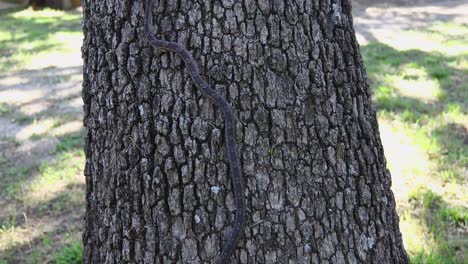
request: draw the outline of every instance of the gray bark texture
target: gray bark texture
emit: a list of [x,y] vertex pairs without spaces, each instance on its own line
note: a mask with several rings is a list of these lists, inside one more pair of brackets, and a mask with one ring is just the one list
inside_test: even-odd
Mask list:
[[[402,243],[391,185],[365,71],[353,27],[349,0],[192,0],[155,0],[153,31],[158,38],[179,42],[192,52],[206,80],[232,104],[237,120],[236,135],[245,184],[246,227],[230,260],[234,263],[409,263]],[[180,58],[174,54],[152,48],[143,35],[144,0],[87,0],[83,2],[85,39],[83,47],[84,69],[83,96],[85,113],[87,205],[84,234],[84,263],[215,263],[230,231],[235,210],[223,137],[223,114],[194,87]]]

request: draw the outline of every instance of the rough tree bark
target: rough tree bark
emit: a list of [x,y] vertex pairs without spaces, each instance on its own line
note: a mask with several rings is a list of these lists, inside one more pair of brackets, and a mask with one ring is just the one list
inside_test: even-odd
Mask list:
[[[232,259],[233,263],[409,263],[403,246],[388,172],[380,139],[375,111],[371,107],[371,96],[353,27],[349,0],[240,0],[160,0],[155,3],[154,15],[155,33],[159,38],[180,42],[192,52],[204,76],[232,105],[238,118],[236,135],[245,182],[246,228]],[[223,116],[193,85],[180,58],[173,54],[153,49],[144,37],[143,26],[144,4],[142,0],[83,1],[85,39],[83,47],[84,69],[83,98],[85,105],[87,206],[83,238],[85,263],[211,263],[217,258],[232,223],[234,208],[223,138]]]

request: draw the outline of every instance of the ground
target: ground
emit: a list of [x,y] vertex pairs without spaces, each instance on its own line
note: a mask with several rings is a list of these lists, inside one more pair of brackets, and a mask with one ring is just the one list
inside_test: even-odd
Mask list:
[[[404,241],[413,263],[461,263],[468,258],[467,196],[468,176],[468,1],[412,1],[394,0],[379,4],[374,1],[358,0],[353,3],[354,22],[373,92],[374,103],[378,111],[380,131],[392,179]],[[0,11],[0,121],[0,263],[79,263],[81,251],[80,233],[84,208],[84,189],[82,141],[81,58],[80,10],[67,12],[44,10],[36,12],[27,9],[20,11]]]

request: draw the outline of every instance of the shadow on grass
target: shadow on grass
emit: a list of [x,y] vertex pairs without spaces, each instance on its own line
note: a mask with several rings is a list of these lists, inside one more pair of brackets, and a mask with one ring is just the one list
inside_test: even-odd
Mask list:
[[[399,119],[409,125],[416,125],[418,129],[423,129],[429,125],[434,128],[429,131],[424,130],[432,144],[436,145],[438,150],[437,157],[441,162],[438,170],[443,174],[442,178],[461,178],[456,172],[445,172],[445,165],[452,163],[462,168],[468,165],[467,157],[468,151],[468,138],[466,129],[461,125],[454,123],[445,124],[444,113],[454,113],[454,115],[465,115],[468,108],[468,70],[460,69],[454,65],[466,59],[467,55],[463,54],[458,56],[447,56],[436,52],[430,53],[419,50],[397,50],[385,44],[379,43],[372,43],[361,48],[361,49],[371,83],[375,103],[379,112],[388,114]],[[405,89],[409,90],[413,89],[411,80],[417,82],[419,78],[423,78],[427,82],[435,86],[436,93],[427,101],[422,93],[427,93],[431,87],[414,87],[418,92],[403,94],[397,84],[393,83],[393,80],[410,81]]]
[[[431,115],[435,115],[444,110],[444,106],[449,103],[455,103],[466,106],[468,105],[468,85],[465,83],[454,83],[459,78],[465,78],[468,74],[468,70],[461,70],[452,66],[455,62],[460,61],[468,55],[450,56],[446,56],[439,53],[430,53],[419,50],[406,50],[400,51],[382,43],[372,43],[361,48],[367,71],[370,79],[377,80],[383,75],[390,74],[397,74],[402,71],[403,67],[410,65],[425,70],[431,79],[435,81],[439,84],[442,93],[439,95],[435,104],[429,104],[417,99],[411,100],[400,95],[393,97],[386,95],[375,101],[380,108],[391,111],[400,111],[416,106],[420,110],[424,110]],[[376,88],[387,85],[380,81],[375,81],[372,86],[377,96],[379,96],[378,92]],[[405,103],[400,103],[396,101],[409,100]],[[411,76],[403,76],[403,78],[414,78]]]
[[[0,86],[0,91],[5,91],[15,89],[28,90],[37,89],[39,85],[54,85],[67,83],[71,80],[74,75],[82,75],[82,66],[56,67],[52,66],[39,69],[29,70],[22,70],[21,72],[9,73],[0,73],[0,78],[15,78],[18,80],[13,83],[4,84]],[[59,90],[64,89],[60,87],[55,89],[50,89],[50,87],[47,87],[48,89],[53,90]]]
[[[3,85],[0,86],[0,94],[11,97],[17,94],[19,98],[13,98],[13,100],[21,100],[21,103],[10,103],[6,100],[0,100],[0,117],[6,118],[21,125],[29,125],[42,118],[48,119],[52,118],[57,119],[69,119],[74,115],[73,119],[81,118],[82,108],[81,104],[76,104],[81,98],[81,67],[77,66],[60,68],[50,67],[42,69],[17,72],[8,75],[8,78],[13,78],[15,83]],[[40,106],[37,113],[31,114],[22,113],[21,109],[33,109]]]

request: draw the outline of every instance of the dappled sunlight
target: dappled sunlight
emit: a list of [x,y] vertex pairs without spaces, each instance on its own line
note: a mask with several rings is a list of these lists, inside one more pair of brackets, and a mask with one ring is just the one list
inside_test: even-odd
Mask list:
[[35,239],[42,236],[45,233],[53,231],[58,225],[58,221],[52,217],[45,217],[42,219],[35,219],[35,221],[29,221],[33,219],[28,219],[27,215],[23,215],[23,224],[19,226],[12,226],[0,232],[0,252],[9,250],[14,247],[18,247],[20,246],[27,245]]
[[0,25],[0,54],[5,56],[0,56],[0,69],[6,70],[42,68],[46,66],[57,65],[63,65],[63,63],[73,63],[69,65],[75,65],[81,61],[75,56],[80,49],[82,41],[81,25],[78,23],[81,19],[81,13],[77,11],[68,12],[46,9],[39,11],[34,11],[30,8],[16,12],[0,14],[0,19],[2,22]]
[[30,138],[34,135],[38,135],[45,134],[54,126],[54,120],[50,118],[48,119],[37,120],[30,124],[22,127],[16,134],[16,139],[22,141],[26,140]]
[[70,100],[68,106],[75,109],[80,109],[79,113],[80,111],[80,114],[82,109],[81,109],[83,105],[83,101],[81,96],[77,97],[74,97],[76,98]]
[[[0,225],[4,225],[0,231],[0,255],[7,256],[20,252],[25,255],[24,247],[29,251],[37,247],[38,241],[42,240],[44,236],[57,233],[62,234],[66,226],[69,231],[79,230],[82,211],[85,202],[83,192],[85,181],[82,171],[84,164],[84,155],[81,149],[81,143],[76,141],[77,135],[64,134],[58,143],[52,145],[56,150],[38,159],[42,164],[36,169],[24,171],[25,175],[19,178],[16,172],[11,173],[6,177],[16,177],[11,183],[5,182],[0,183],[2,201],[10,202],[0,207]],[[6,200],[5,199],[3,190],[7,190],[12,196]],[[53,243],[63,243],[63,236]],[[53,250],[53,246],[47,246],[48,250]],[[49,155],[55,152],[54,157]],[[67,226],[73,223],[72,228]]]
[[76,51],[81,49],[83,36],[79,35],[75,35],[66,34],[58,36],[57,42],[72,43],[74,44],[66,48],[70,51],[66,53],[62,51],[52,51],[47,53],[39,54],[28,64],[28,69],[39,69],[47,67],[67,67],[80,66],[82,65],[81,58],[81,53],[77,52]]
[[437,100],[441,92],[439,88],[438,82],[431,80],[410,80],[402,78],[396,78],[393,80],[394,86],[399,93],[403,96],[419,99],[429,103]]
[[[9,75],[1,78],[0,79],[0,87],[7,86],[15,86],[19,84],[23,84],[27,82],[29,80],[23,76],[13,75]],[[2,99],[1,97],[0,100]]]
[[[82,80],[81,67],[77,66],[73,67],[63,67],[65,68],[52,67],[42,68],[38,70],[32,70],[12,73],[10,75],[0,79],[0,103],[9,104],[17,112],[22,114],[31,116],[40,114],[48,111],[51,107],[56,106],[72,108],[76,108],[77,112],[81,113],[81,108],[82,102],[80,93]],[[16,84],[15,81],[21,81]],[[77,105],[76,101],[80,102]]]
[[54,136],[63,136],[69,134],[78,132],[82,130],[83,129],[83,125],[82,121],[70,121],[72,122],[67,122],[55,128],[51,131],[51,134]]
[[85,178],[83,174],[84,161],[83,146],[82,103],[81,94],[82,70],[81,48],[83,36],[81,29],[81,11],[58,11],[47,9],[37,11],[25,10],[0,13],[0,146],[0,227],[4,232],[0,231],[0,263],[48,263],[55,259],[53,255],[73,241],[80,245],[79,240],[85,200],[84,194]]
[[[24,202],[26,206],[32,207],[37,206],[41,204],[50,204],[54,199],[58,197],[63,193],[71,193],[70,186],[77,185],[84,185],[85,183],[83,175],[76,175],[75,177],[71,178],[56,180],[40,178],[33,182],[27,194],[24,198],[25,202]],[[68,206],[84,205],[84,199],[82,193],[82,188],[79,188],[79,193],[75,193],[71,198],[79,200],[71,204],[67,200]],[[76,195],[77,196],[83,199],[77,199]]]
[[[375,88],[375,100],[380,103],[379,124],[382,141],[392,178],[392,187],[397,203],[397,210],[400,215],[400,227],[406,249],[416,263],[424,263],[425,259],[430,258],[436,263],[447,254],[452,257],[465,247],[467,231],[463,224],[453,224],[453,221],[466,221],[464,220],[453,220],[452,216],[446,215],[465,209],[468,203],[467,191],[468,187],[468,176],[466,163],[468,135],[466,127],[468,116],[462,106],[466,94],[461,93],[459,98],[449,100],[437,89],[419,89],[418,95],[407,92],[417,90],[418,85],[424,86],[429,78],[429,74],[424,67],[401,67],[401,74],[379,79],[390,87],[379,86]],[[428,204],[421,195],[424,191],[440,197],[440,202]],[[438,87],[439,80],[434,81],[434,87]],[[398,107],[404,108],[404,111],[398,111]],[[441,211],[437,211],[440,203]],[[387,98],[393,98],[393,102]]]
[[441,93],[440,85],[438,80],[431,77],[425,68],[420,66],[413,63],[409,63],[400,67],[402,68],[401,72],[394,74],[388,74],[383,81],[390,85],[399,95],[411,98],[419,99],[424,102],[429,103],[437,101]]
[[455,181],[452,181],[445,184],[444,189],[443,195],[446,199],[446,201],[452,205],[461,207],[462,206],[467,206],[468,196],[468,192],[465,190],[468,190],[468,183],[460,184]]
[[39,236],[44,232],[37,230],[32,231],[31,229],[22,227],[11,227],[7,229],[0,232],[0,252],[5,251],[17,246],[21,245],[25,245],[32,241],[35,238]]
[[57,139],[53,138],[42,138],[35,140],[27,140],[22,142],[18,142],[19,144],[12,152],[11,150],[10,156],[14,161],[16,165],[21,166],[36,166],[45,161],[49,158],[50,152],[54,150]]
[[1,90],[0,93],[0,102],[3,102],[11,104],[18,104],[39,99],[43,98],[44,94],[45,96],[45,91],[42,89],[21,89],[17,89]]

